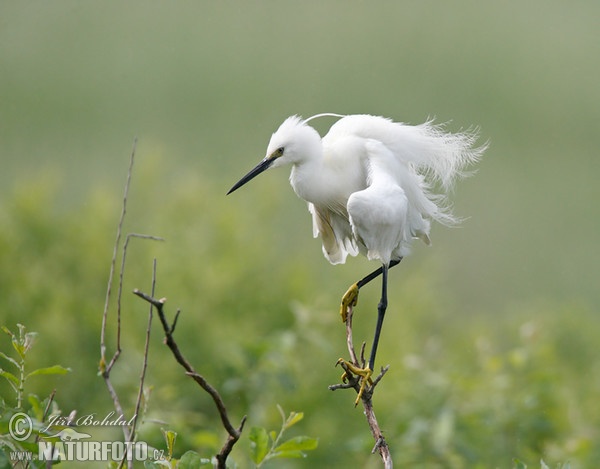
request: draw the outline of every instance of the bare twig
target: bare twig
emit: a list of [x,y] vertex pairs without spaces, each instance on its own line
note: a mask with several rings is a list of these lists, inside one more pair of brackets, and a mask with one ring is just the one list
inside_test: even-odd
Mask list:
[[[353,307],[349,306],[347,309],[346,326],[346,332],[347,346],[351,359],[352,363],[359,365],[358,359],[356,355],[355,350],[353,343],[352,325],[353,313]],[[361,347],[361,356],[364,355],[364,347],[365,347],[364,343]]]
[[[132,175],[137,143],[137,138],[135,138],[133,144],[124,192],[121,215],[118,223],[116,237],[113,249],[113,254],[110,269],[104,308],[102,319],[100,345],[101,349],[100,370],[104,374],[106,367],[106,331],[108,314],[116,263],[116,260],[122,233],[122,229],[126,213],[127,202],[130,184]],[[117,353],[120,353],[120,340],[117,340]],[[120,332],[117,336],[120,338]]]
[[[116,412],[120,415],[125,415],[117,392],[111,381],[110,376],[111,371],[121,354],[121,300],[128,244],[132,238],[138,238],[156,240],[163,240],[154,236],[134,233],[128,234],[123,245],[122,257],[119,275],[116,311],[116,339],[115,350],[111,358],[107,362],[107,334],[108,320],[113,283],[116,271],[116,262],[123,231],[123,227],[127,210],[127,205],[135,158],[137,142],[137,137],[133,143],[127,175],[123,198],[121,214],[119,219],[110,268],[101,327],[99,371],[105,382]],[[132,427],[123,425],[122,429],[125,441],[132,443],[135,439],[135,429],[141,398],[139,394]],[[148,349],[148,336],[147,341],[140,385],[140,389],[143,389]],[[133,463],[128,460],[128,467],[133,468]],[[124,461],[120,462],[119,468],[123,465]],[[151,322],[151,315],[148,321]]]
[[[136,401],[134,414],[132,420],[130,431],[130,436],[129,443],[133,443],[136,438],[136,431],[141,404],[143,397],[144,386],[148,362],[150,337],[153,315],[152,304],[149,309],[145,341],[143,360],[137,397]],[[151,291],[154,294],[156,282],[156,258],[153,262],[153,267]],[[128,235],[123,252],[123,260],[121,272],[121,275],[124,269],[124,262],[126,254],[126,246],[129,240],[132,235]],[[153,239],[161,239],[151,236],[135,235],[135,236]],[[119,299],[122,291],[122,281],[120,281],[119,288]],[[123,465],[124,457],[119,466],[120,467]],[[120,305],[120,300],[118,302]]]
[[164,241],[163,238],[151,235],[135,233],[129,233],[126,237],[122,251],[121,266],[119,274],[119,278],[117,298],[117,332],[116,350],[111,360],[106,367],[106,369],[109,373],[117,360],[121,352],[121,302],[123,287],[123,282],[125,270],[128,246],[131,239],[133,238],[146,239],[156,241]]
[[[180,311],[178,310],[172,325],[168,324],[163,309],[166,299],[156,300],[154,296],[156,277],[156,259],[153,265],[153,271],[151,295],[147,295],[135,289],[136,294],[150,303],[150,308],[147,327],[143,360],[139,386],[134,415],[131,426],[122,426],[125,441],[130,442],[135,441],[139,413],[143,397],[144,384],[148,362],[150,337],[153,314],[153,307],[157,310],[165,335],[165,342],[169,347],[177,361],[183,366],[187,374],[199,384],[212,398],[215,403],[224,427],[228,434],[227,439],[216,458],[218,468],[226,469],[226,461],[233,447],[240,437],[246,420],[245,415],[237,429],[230,422],[224,402],[218,392],[198,373],[193,368],[181,353],[174,339],[173,335]],[[132,233],[127,235],[123,248],[119,277],[116,312],[116,341],[115,352],[107,362],[107,348],[106,344],[109,308],[112,291],[112,285],[116,270],[117,258],[127,207],[129,190],[132,176],[137,140],[133,144],[124,192],[122,210],[118,225],[110,269],[102,321],[100,343],[100,358],[99,369],[107,387],[117,414],[125,415],[117,392],[110,379],[110,373],[120,356],[122,350],[121,345],[121,300],[128,245],[131,238],[138,238],[156,240],[163,240],[154,236]],[[133,468],[132,461],[128,461],[128,468]],[[123,466],[125,460],[121,460],[119,468]]]
[[246,420],[246,416],[243,417],[237,429],[232,424],[228,416],[226,407],[218,391],[212,386],[207,381],[203,376],[196,372],[192,366],[183,355],[173,337],[173,333],[179,314],[179,309],[172,325],[169,325],[164,312],[165,298],[157,299],[140,291],[136,288],[133,293],[151,304],[157,311],[165,336],[165,343],[169,348],[177,362],[186,370],[186,374],[192,378],[205,391],[211,396],[219,413],[223,425],[228,434],[228,438],[218,454],[216,456],[218,468],[226,469],[226,461],[233,447],[240,437]]
[[[394,466],[387,443],[381,431],[373,408],[372,397],[375,388],[389,369],[389,365],[382,369],[378,376],[374,379],[371,385],[367,385],[363,392],[361,399],[363,406],[366,419],[375,442],[372,453],[379,452],[383,462],[385,469],[390,469]],[[353,307],[349,306],[347,310],[346,329],[346,339],[351,362],[356,366],[360,368],[364,368],[366,362],[364,357],[365,343],[362,343],[360,353],[360,363],[356,354],[353,343],[352,332],[352,327]],[[333,391],[340,389],[354,389],[358,394],[361,387],[361,379],[353,374],[345,362],[341,361],[339,363],[345,371],[344,377],[346,382],[329,386],[329,389]]]
[[[137,137],[133,144],[124,192],[121,215],[117,227],[117,231],[110,268],[104,307],[102,318],[100,345],[100,354],[99,371],[104,380],[115,409],[117,414],[124,415],[123,409],[118,395],[110,379],[110,371],[121,353],[120,334],[121,334],[120,311],[117,318],[117,338],[116,349],[108,365],[106,358],[106,332],[108,321],[108,315],[116,264],[116,260],[122,233],[127,207],[127,203],[135,157],[137,142]],[[132,433],[128,427],[124,425],[122,429],[126,441],[132,441]],[[130,460],[128,467],[132,468],[134,466]],[[122,282],[122,274],[121,276],[120,283]]]

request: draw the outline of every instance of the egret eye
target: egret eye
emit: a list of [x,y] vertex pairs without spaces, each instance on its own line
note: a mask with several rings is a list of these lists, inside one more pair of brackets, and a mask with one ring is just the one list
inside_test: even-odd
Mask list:
[[268,158],[271,160],[274,160],[282,156],[283,156],[285,148],[283,147],[279,147],[270,154]]

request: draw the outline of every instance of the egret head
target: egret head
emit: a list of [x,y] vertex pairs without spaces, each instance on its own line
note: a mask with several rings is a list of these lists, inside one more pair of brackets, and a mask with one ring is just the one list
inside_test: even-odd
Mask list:
[[284,121],[276,132],[272,136],[268,146],[266,155],[262,161],[243,177],[229,190],[228,195],[261,173],[272,167],[283,166],[289,164],[298,164],[321,155],[321,138],[317,131],[307,125],[306,121],[297,116],[291,116]]

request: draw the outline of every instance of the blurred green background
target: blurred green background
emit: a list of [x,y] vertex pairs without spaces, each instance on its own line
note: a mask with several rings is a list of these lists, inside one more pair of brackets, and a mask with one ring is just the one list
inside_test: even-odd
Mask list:
[[[285,117],[325,112],[378,114],[415,125],[432,116],[455,131],[477,124],[490,147],[475,176],[459,183],[453,195],[456,214],[467,218],[460,228],[434,227],[432,248],[416,246],[413,255],[390,274],[391,298],[378,359],[392,367],[375,396],[376,411],[399,467],[512,467],[514,457],[536,467],[541,458],[553,465],[570,461],[573,467],[594,467],[600,459],[599,359],[600,249],[598,130],[600,122],[598,1],[534,1],[528,2],[172,2],[1,2],[0,7],[0,321],[15,331],[17,321],[40,333],[32,367],[59,363],[74,370],[69,376],[28,382],[28,391],[46,395],[55,387],[62,410],[104,415],[113,408],[103,382],[97,375],[101,315],[129,155],[135,136],[139,139],[125,231],[164,236],[166,243],[137,240],[130,245],[124,283],[123,354],[115,370],[115,383],[131,410],[141,366],[147,307],[129,291],[150,289],[152,258],[158,259],[157,296],[167,296],[170,313],[181,307],[177,338],[184,353],[223,394],[235,421],[248,413],[250,425],[278,428],[277,404],[306,414],[295,431],[319,438],[321,446],[305,460],[288,462],[285,467],[379,467],[365,421],[350,392],[326,390],[340,378],[334,362],[347,351],[336,307],[345,288],[375,266],[359,258],[333,268],[323,257],[304,203],[289,189],[286,170],[267,173],[240,192],[224,197],[233,183],[263,157],[269,137]],[[208,458],[225,438],[210,400],[176,369],[157,329],[153,331],[148,382],[154,387],[148,415],[180,433],[177,450],[194,449]],[[356,316],[355,340],[371,339],[379,287],[364,290]],[[232,462],[248,468],[247,439],[235,449]],[[160,445],[160,426],[147,423],[141,437]],[[314,125],[323,133],[331,123],[323,118]],[[7,353],[10,341],[3,335],[0,348]],[[2,383],[3,399],[13,398]]]

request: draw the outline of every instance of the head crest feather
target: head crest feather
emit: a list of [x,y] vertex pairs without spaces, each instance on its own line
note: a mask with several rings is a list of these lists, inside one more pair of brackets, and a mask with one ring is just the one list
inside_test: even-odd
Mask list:
[[307,123],[312,120],[322,117],[334,117],[343,118],[347,116],[339,114],[333,113],[321,113],[312,116],[304,120],[303,123]]

